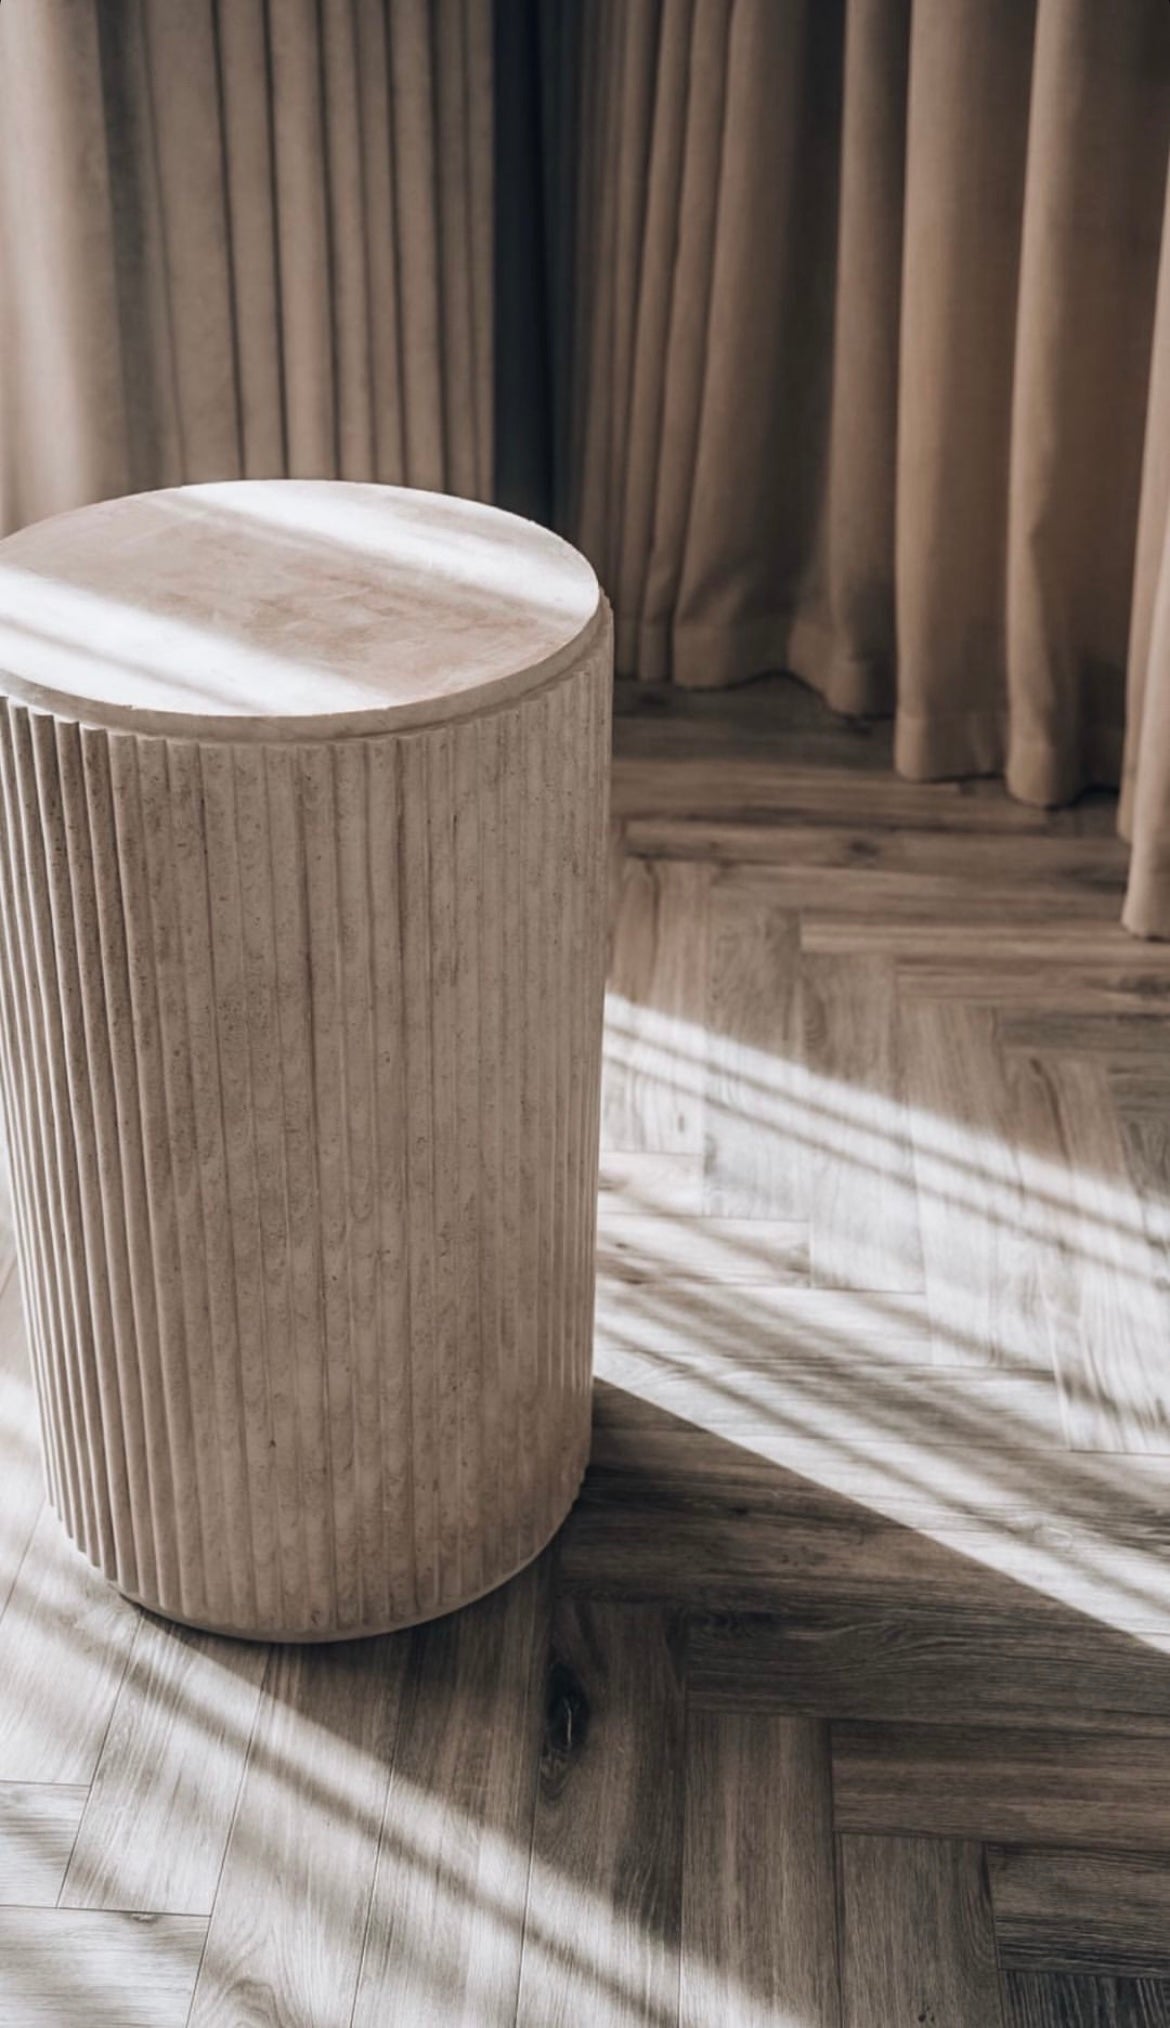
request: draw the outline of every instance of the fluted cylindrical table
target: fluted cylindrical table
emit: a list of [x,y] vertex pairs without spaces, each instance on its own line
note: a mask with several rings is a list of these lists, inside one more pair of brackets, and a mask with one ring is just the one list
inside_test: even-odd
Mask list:
[[610,616],[589,565],[556,537],[496,510],[412,490],[292,481],[192,487],[106,503],[33,526],[0,544],[0,1031],[20,1262],[52,1500],[77,1545],[124,1592],[165,1615],[233,1634],[309,1640],[387,1629],[449,1610],[499,1583],[539,1551],[572,1503],[588,1449],[611,657]]

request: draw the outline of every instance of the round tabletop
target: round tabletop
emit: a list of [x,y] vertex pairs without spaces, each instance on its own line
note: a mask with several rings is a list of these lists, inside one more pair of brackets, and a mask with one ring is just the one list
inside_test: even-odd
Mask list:
[[111,500],[31,525],[0,543],[0,693],[85,724],[190,738],[334,736],[435,723],[520,697],[578,662],[603,622],[604,605],[594,571],[572,547],[538,525],[482,504],[411,489],[339,482],[276,480],[191,486]]

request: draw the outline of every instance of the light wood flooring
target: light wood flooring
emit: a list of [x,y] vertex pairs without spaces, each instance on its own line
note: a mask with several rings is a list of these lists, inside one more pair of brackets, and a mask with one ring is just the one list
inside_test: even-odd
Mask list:
[[267,1650],[183,1633],[144,1616],[87,1573],[43,1507],[16,1278],[0,1292],[0,2028],[418,2028],[456,2023],[576,2028],[1170,2028],[1170,948],[1134,944],[1117,926],[1125,866],[1106,796],[1046,817],[987,784],[917,788],[892,777],[885,730],[836,726],[798,686],[774,681],[725,698],[622,694],[615,741],[612,965],[604,1097],[595,1453],[580,1503],[550,1554],[481,1606],[408,1635],[332,1649]]

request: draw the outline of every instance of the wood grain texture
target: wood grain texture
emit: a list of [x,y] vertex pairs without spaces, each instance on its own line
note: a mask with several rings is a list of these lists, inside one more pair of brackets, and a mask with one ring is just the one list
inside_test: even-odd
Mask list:
[[602,1140],[607,1149],[703,1155],[705,1053],[702,1041],[707,992],[711,875],[707,867],[650,866],[627,858],[623,866],[610,963],[602,1092]]
[[1170,1864],[1165,1853],[1123,1853],[1002,1847],[988,1854],[1000,1962],[1006,1969],[1080,1972],[1170,1980]]
[[[1004,2028],[1165,2028],[1170,1709],[1170,1458],[1155,1443],[1166,1335],[1169,1074],[1155,1052],[1081,1016],[1170,1021],[1168,957],[1124,939],[1110,923],[1125,856],[1107,798],[1054,817],[1010,805],[1000,789],[900,784],[873,767],[889,731],[812,725],[800,690],[792,723],[772,723],[750,696],[660,700],[618,723],[636,813],[614,831],[615,929],[599,1222],[615,1265],[598,1292],[592,1459],[573,1518],[548,1560],[474,1609],[373,1649],[278,1655],[263,1693],[210,1667],[221,1644],[137,1622],[49,1526],[34,1542],[36,1414],[12,1286],[0,1293],[2,1528],[12,1595],[0,1623],[0,1772],[50,1901],[62,1886],[67,1832],[90,1791],[95,1879],[176,1900],[228,1835],[194,2021],[257,2028],[390,2020],[654,2023],[813,2020],[837,1972],[832,1931],[815,1944],[827,1732],[836,1787],[835,1899],[852,1935],[847,2028],[950,2028],[995,2017],[989,1920],[995,1921]],[[737,1261],[814,1208],[778,1197],[787,1129],[909,1143],[927,1286],[911,1291],[736,1279]],[[62,1950],[47,1948],[13,1906],[12,1962],[33,1966],[58,2020],[108,2023],[108,1913],[49,1909]],[[474,1330],[477,1313],[545,1317],[555,1279],[508,1280],[502,1250],[485,1281],[435,1271],[430,1346]],[[439,1114],[471,1148],[447,1019],[432,1033],[416,1000],[413,1031],[438,1067]],[[788,1021],[805,1000],[805,973],[821,986],[827,1116]],[[494,956],[464,916],[456,1005],[490,1009]],[[508,901],[512,930],[547,834],[520,836]],[[826,1248],[863,1229],[864,1199],[824,1199]],[[137,1930],[145,1987],[168,1976],[166,1924]],[[475,838],[465,830],[435,863],[454,904]],[[280,1097],[277,1050],[255,1054],[268,1104]],[[524,1421],[504,1452],[513,1477],[530,1469]],[[235,1742],[257,1707],[234,1816]],[[497,1230],[534,1202],[531,1166]],[[553,1670],[542,1679],[546,1613],[556,1613]],[[264,1196],[264,1233],[281,1230],[283,1197]],[[623,1271],[640,1229],[644,1277]],[[264,1303],[282,1286],[256,1262]]]
[[624,1217],[665,1213],[698,1216],[703,1212],[703,1159],[698,1153],[678,1154],[606,1149],[600,1153],[598,1227],[620,1222]]
[[923,1256],[904,1081],[893,966],[888,960],[851,956],[846,959],[806,959],[802,965],[804,1057],[810,1079],[801,1115],[793,1121],[792,1131],[805,1139],[811,1182],[811,1275],[817,1286],[902,1291],[923,1289]]
[[600,1234],[597,1272],[612,1279],[636,1282],[802,1283],[808,1280],[808,1232],[804,1222],[711,1217],[689,1220],[676,1215],[664,1220],[650,1216],[611,1219]]
[[1151,1242],[1104,1068],[1097,1060],[1057,1058],[1045,1062],[1043,1074],[1050,1098],[1053,1140],[1059,1151],[1046,1167],[1050,1195],[1058,1200],[1058,1225],[1048,1252],[1058,1255],[1047,1288],[1053,1353],[1068,1441],[1073,1448],[1141,1453],[1170,1451],[1170,1377],[1149,1348],[1165,1342],[1170,1323],[1164,1256]]
[[1004,2028],[1165,2028],[1170,2018],[1170,1981],[1077,1977],[1058,1973],[1032,1974],[1009,1973],[1004,1982]]
[[119,2028],[185,2028],[207,1929],[206,1921],[191,1917],[45,1909],[0,1909],[0,2028],[62,2028],[62,2023],[84,2023]]
[[[768,1220],[807,1220],[809,1213],[808,1153],[785,1081],[796,1082],[802,1058],[799,917],[780,906],[771,894],[726,875],[712,885],[708,994],[704,1017],[707,1042],[704,1081],[704,1211],[707,1215]],[[761,1064],[771,1068],[776,1087],[770,1090],[761,1076]]]
[[971,1713],[973,1656],[978,1658],[979,1724],[1023,1728],[1049,1726],[1072,1730],[1170,1734],[1170,1668],[1165,1649],[1097,1625],[1088,1637],[1083,1617],[1031,1610],[1025,1594],[1016,1612],[980,1613],[951,1606],[890,1611],[872,1603],[849,1615],[825,1606],[815,1612],[694,1617],[688,1628],[688,1688],[692,1706],[760,1711],[798,1710],[845,1718],[933,1725],[961,1724]]
[[49,1905],[56,1903],[67,1868],[88,1791],[84,1786],[57,1784],[27,1784],[0,1783],[0,1904]]
[[[614,812],[626,823],[642,817],[686,819],[700,840],[705,825],[745,819],[839,828],[845,811],[853,824],[882,830],[908,828],[942,833],[1000,832],[1015,837],[1081,835],[1086,813],[1074,810],[1041,811],[1011,800],[992,782],[920,783],[888,778],[878,770],[842,764],[839,755],[822,747],[783,759],[695,755],[652,757],[618,751],[613,769]],[[1099,805],[1091,820],[1101,829],[1110,823],[1108,802],[1102,827]],[[1124,934],[1118,929],[1117,948],[1125,950]]]
[[843,2028],[911,2028],[914,2023],[933,2028],[1003,2028],[987,1881],[979,1846],[950,1840],[846,1836],[841,1841]]
[[555,1619],[545,1707],[545,1733],[532,1848],[517,2028],[547,2028],[551,2022],[586,2020],[600,2028],[635,2028],[635,2024],[673,2022],[677,2015],[684,1823],[683,1791],[677,1775],[685,1753],[680,1659],[671,1621],[661,1614],[562,1600]]
[[45,1481],[40,1431],[18,1278],[11,1260],[0,1291],[0,1474],[4,1488],[2,1524],[0,1528],[0,1616],[1,1620],[44,1501]]
[[[220,619],[242,628],[242,670],[191,682],[183,716],[160,737],[153,691],[140,700],[146,732],[93,723],[89,662],[54,715],[8,696],[0,716],[0,1038],[23,1275],[54,1502],[73,1540],[124,1592],[177,1619],[232,1633],[320,1639],[414,1622],[476,1596],[538,1553],[574,1495],[587,1455],[601,1003],[610,663],[608,620],[594,586],[589,624],[571,618],[589,568],[545,535],[578,591],[546,611],[535,579],[522,599],[504,538],[512,522],[451,504],[450,578],[419,563],[411,496],[375,489],[403,543],[396,621],[366,670],[378,629],[359,555],[353,613],[334,593],[318,626],[320,654],[338,614],[336,667],[309,662],[321,719],[250,715],[258,638],[279,604],[231,580]],[[191,611],[220,612],[213,578],[184,579],[174,532],[228,515],[280,576],[289,557],[264,534],[287,510],[343,568],[353,519],[375,512],[363,489],[327,486],[207,502],[140,509],[167,558],[161,656],[187,657]],[[33,571],[40,541],[95,568],[103,530],[138,510],[120,502],[11,541]],[[438,617],[427,654],[410,661],[431,601]],[[290,617],[276,628],[285,653],[305,644]],[[357,720],[344,700],[369,677]],[[475,644],[483,597],[494,619]],[[463,565],[473,589],[459,619]]]
[[93,1777],[136,1630],[136,1611],[95,1573],[64,1538],[55,1516],[45,1507],[30,1542],[0,1627],[0,1781],[87,1784]]
[[840,2019],[832,1816],[827,1733],[823,1727],[805,1720],[690,1713],[687,1724],[686,1817],[683,1880],[680,2028],[704,2028],[713,2021],[733,2022],[743,2028],[796,2020],[805,2028],[837,2028]]
[[890,1727],[845,1723],[833,1730],[834,1799],[839,1827],[854,1831],[885,1831],[1105,1849],[1165,1850],[1170,1828],[1170,1763],[1162,1737],[1092,1735],[1060,1730],[1013,1731],[975,1726]]
[[493,2028],[516,2019],[547,1655],[551,1568],[547,1557],[492,1597],[420,1630],[411,1649],[382,1824],[352,2028],[380,2028],[388,2022],[426,2021],[447,2028]]
[[142,1617],[103,1745],[61,1896],[62,1906],[207,1914],[211,1912],[251,1738],[267,1655],[260,1645],[234,1643],[165,1626]]
[[314,2028],[322,2021],[350,2019],[360,1970],[389,1771],[410,1649],[407,1636],[358,1643],[278,1650],[273,1657],[217,1893],[190,2016],[190,2028]]
[[995,1050],[992,1019],[982,1011],[956,1005],[914,1002],[903,1010],[916,1180],[928,1290],[935,1337],[944,1363],[1047,1364],[1046,1317],[1029,1229],[1013,1123],[1014,1101]]

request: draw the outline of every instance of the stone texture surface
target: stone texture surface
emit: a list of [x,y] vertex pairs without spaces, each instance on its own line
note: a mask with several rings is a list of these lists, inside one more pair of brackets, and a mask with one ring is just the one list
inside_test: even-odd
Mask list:
[[[495,1584],[539,1550],[571,1503],[588,1454],[611,646],[601,595],[580,634],[483,707],[469,679],[437,724],[420,723],[417,679],[406,725],[326,719],[316,739],[272,708],[240,738],[208,702],[203,726],[141,733],[9,694],[0,711],[0,1026],[20,1257],[53,1501],[75,1543],[123,1590],[166,1614],[227,1632],[306,1639],[390,1627],[448,1610]],[[420,576],[416,600],[458,598],[458,586]],[[362,599],[378,560],[356,556],[351,597]],[[313,511],[337,497],[371,489],[319,486]],[[102,653],[119,654],[118,622]]]

